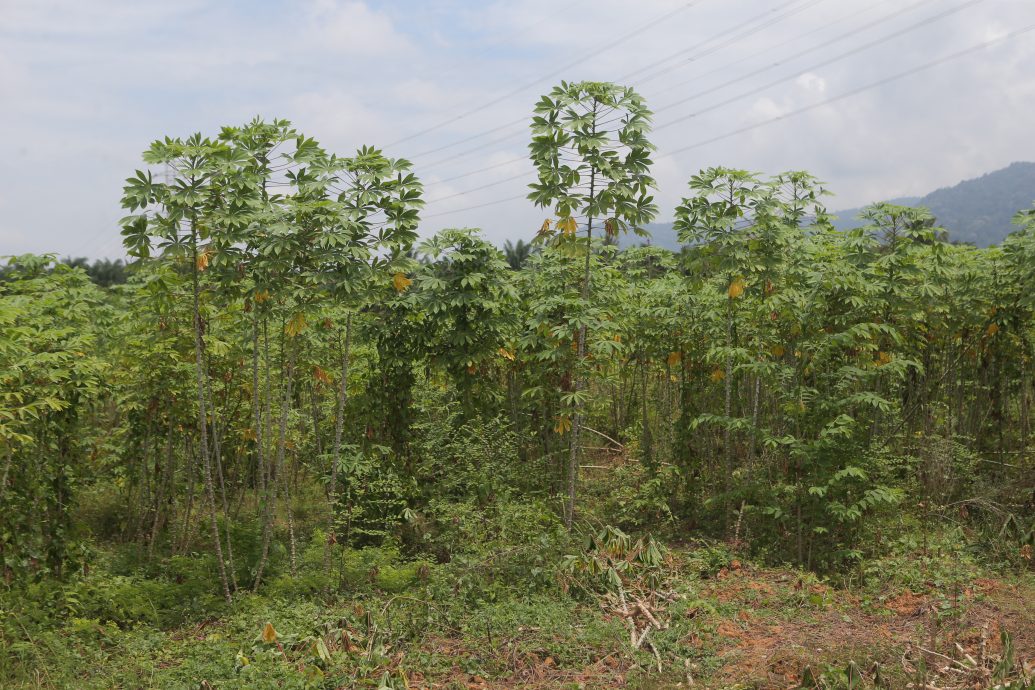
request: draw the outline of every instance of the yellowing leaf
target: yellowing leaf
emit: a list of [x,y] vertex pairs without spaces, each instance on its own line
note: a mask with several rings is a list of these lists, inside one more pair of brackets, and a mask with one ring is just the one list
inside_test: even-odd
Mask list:
[[406,290],[413,282],[411,279],[407,278],[405,274],[399,272],[394,275],[393,280],[393,286],[396,291],[400,293]]
[[264,643],[273,643],[277,641],[278,635],[274,628],[270,622],[266,622],[262,629],[261,638]]
[[877,357],[874,362],[875,366],[880,367],[890,363],[893,359],[889,353],[883,351],[879,351]]
[[781,358],[785,355],[785,348],[780,345],[773,345],[770,350],[774,357]]
[[252,428],[247,428],[242,432],[242,436],[244,440],[252,441],[256,440],[257,436],[255,430]]
[[670,352],[666,360],[669,367],[674,367],[680,364],[682,359],[682,352],[674,351]]
[[576,220],[571,217],[565,217],[567,218],[558,219],[557,226],[565,236],[572,236],[576,234],[578,227]]
[[509,350],[505,348],[501,347],[498,352],[502,357],[508,360],[513,361],[515,360],[515,354]]
[[202,252],[197,255],[196,266],[198,271],[204,271],[208,267],[210,258],[211,250],[206,247]]
[[284,331],[287,336],[294,337],[301,333],[304,329],[306,325],[306,319],[304,313],[299,312],[294,314],[285,326]]
[[270,293],[266,290],[262,290],[255,293],[255,302],[261,304],[269,300],[270,298]]
[[740,297],[744,292],[745,286],[744,279],[738,276],[729,284],[728,293],[729,298],[734,299]]
[[721,369],[717,368],[711,373],[710,377],[713,382],[717,382],[722,381],[725,377],[725,372]]
[[1000,330],[998,324],[992,323],[987,328],[986,332],[989,337],[993,336]]
[[538,233],[540,235],[545,235],[549,233],[551,229],[552,223],[550,219],[547,219],[543,221]]
[[572,427],[571,419],[566,415],[561,415],[558,419],[556,426],[554,428],[555,433],[562,434],[568,432]]

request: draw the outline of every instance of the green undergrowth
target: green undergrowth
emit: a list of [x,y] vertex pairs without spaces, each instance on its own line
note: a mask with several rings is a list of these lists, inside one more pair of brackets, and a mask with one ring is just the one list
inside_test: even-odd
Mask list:
[[[766,567],[717,542],[658,547],[661,561],[631,560],[617,571],[630,596],[651,596],[663,629],[652,631],[651,648],[633,649],[626,623],[609,602],[608,569],[565,570],[564,563],[600,564],[603,546],[570,540],[535,503],[514,509],[520,521],[538,513],[543,523],[535,532],[512,533],[471,506],[456,504],[444,513],[454,533],[427,539],[427,554],[451,544],[448,559],[408,555],[400,544],[333,550],[331,576],[323,571],[324,535],[317,530],[300,551],[294,578],[278,559],[274,575],[258,593],[240,591],[229,606],[222,602],[212,560],[203,554],[179,556],[136,567],[127,548],[97,547],[91,568],[61,582],[46,580],[0,594],[0,674],[4,687],[97,688],[258,688],[419,687],[432,682],[445,686],[636,687],[669,687],[691,676],[698,687],[771,687],[761,681],[778,673],[795,682],[813,677],[835,689],[851,662],[870,683],[875,667],[889,683],[909,680],[899,661],[909,642],[942,645],[968,640],[991,597],[976,584],[994,575],[947,533],[922,545],[896,543],[894,552],[850,577],[825,579],[791,567]],[[1035,595],[1035,579],[1017,574],[999,579],[1001,600],[1022,610],[1024,597]],[[1017,630],[1018,656],[1032,653],[1033,631]],[[766,667],[756,667],[754,648],[767,649]],[[918,611],[903,610],[916,599]]]

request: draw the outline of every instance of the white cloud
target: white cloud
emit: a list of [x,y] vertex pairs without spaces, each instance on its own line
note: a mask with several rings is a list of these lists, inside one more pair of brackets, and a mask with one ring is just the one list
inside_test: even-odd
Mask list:
[[391,20],[386,14],[372,10],[366,3],[353,0],[316,0],[310,5],[309,17],[313,33],[320,46],[335,53],[365,57],[389,54],[410,50],[412,46],[406,37],[396,31]]
[[813,73],[809,72],[801,75],[795,81],[796,84],[805,90],[822,94],[826,91],[827,83],[825,79]]
[[[707,90],[693,101],[657,114],[659,126],[695,110],[705,112],[653,133],[660,218],[670,217],[690,175],[706,165],[722,164],[768,172],[809,168],[838,193],[832,208],[852,206],[880,197],[919,193],[1023,159],[1035,159],[1029,115],[1035,107],[1035,44],[1021,37],[935,69],[673,157],[664,153],[781,115],[1035,21],[1032,0],[1000,0],[976,5],[885,45],[761,90],[759,86],[800,70],[786,56],[829,39],[831,20],[842,19],[835,31],[843,33],[897,9],[892,1],[856,17],[870,0],[840,0],[816,5],[741,39],[728,40],[773,3],[704,0],[625,42],[623,36],[684,4],[685,0],[498,0],[491,2],[374,3],[355,0],[304,0],[299,3],[220,3],[213,0],[0,0],[0,129],[2,204],[0,254],[12,251],[105,251],[116,246],[121,180],[139,166],[139,152],[154,138],[206,131],[254,117],[286,117],[337,154],[348,155],[357,145],[401,141],[387,153],[414,159],[416,172],[429,182],[466,175],[428,189],[428,199],[466,193],[428,205],[427,214],[458,212],[429,219],[421,233],[452,225],[482,226],[493,240],[534,234],[544,214],[523,200],[480,206],[525,192],[522,178],[478,190],[474,189],[527,171],[527,127],[508,128],[461,143],[479,133],[530,115],[535,99],[561,79],[615,79],[655,63],[673,67],[653,80],[642,79],[658,67],[634,74],[631,81],[655,107]],[[603,47],[607,50],[469,116],[458,116]],[[692,61],[666,56],[710,45],[712,53]],[[809,65],[846,49],[828,45],[809,57]],[[734,94],[759,89],[741,100],[710,109]],[[55,205],[55,178],[69,189]],[[903,25],[895,22],[872,31],[874,37]],[[938,8],[924,6],[916,17],[934,15]]]

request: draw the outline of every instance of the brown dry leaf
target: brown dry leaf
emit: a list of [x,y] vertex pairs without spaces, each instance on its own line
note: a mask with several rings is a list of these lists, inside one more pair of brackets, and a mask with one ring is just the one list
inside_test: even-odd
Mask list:
[[666,360],[669,367],[674,367],[680,364],[682,359],[682,352],[674,351],[670,352]]
[[325,370],[318,366],[314,366],[313,374],[314,380],[318,381],[325,384],[330,385],[331,381],[330,377]]
[[196,266],[198,271],[204,271],[208,267],[211,253],[211,249],[207,247],[197,255]]
[[400,293],[406,290],[413,282],[411,279],[407,278],[405,274],[398,272],[393,277],[393,286],[396,291]]

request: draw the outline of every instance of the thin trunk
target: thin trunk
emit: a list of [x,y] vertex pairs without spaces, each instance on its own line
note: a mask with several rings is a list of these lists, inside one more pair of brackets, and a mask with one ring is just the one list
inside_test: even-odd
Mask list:
[[154,506],[154,513],[147,550],[147,561],[152,561],[154,547],[159,531],[162,520],[162,505],[166,489],[171,483],[170,477],[174,459],[173,445],[174,433],[174,425],[170,419],[165,454],[165,465],[163,478],[159,481],[156,476],[156,492]]
[[347,400],[347,383],[352,331],[352,313],[348,312],[347,317],[344,345],[341,352],[341,360],[340,379],[335,411],[335,427],[330,472],[330,476],[327,495],[329,508],[327,540],[324,551],[324,571],[329,583],[330,569],[330,546],[336,542],[336,516],[338,477],[344,422],[344,413]]
[[[268,462],[262,480],[265,488],[263,506],[263,524],[262,545],[260,557],[252,590],[257,591],[262,579],[263,573],[268,561],[270,544],[272,537],[277,491],[274,462]],[[263,319],[263,359],[265,384],[262,428],[270,429],[271,409],[271,383],[268,328],[268,321]]]
[[[289,571],[291,576],[295,577],[297,573],[297,564],[296,541],[293,518],[292,495],[292,480],[297,463],[293,463],[291,470],[288,469],[286,456],[288,417],[295,402],[293,388],[294,371],[296,362],[297,348],[292,346],[294,341],[282,336],[281,343],[282,363],[284,359],[284,349],[287,348],[287,376],[286,395],[281,411],[281,426],[280,439],[278,443],[277,471],[279,479],[283,484],[283,502],[286,513],[288,533]],[[296,459],[293,453],[292,460]]]
[[[567,503],[565,513],[565,526],[569,532],[572,528],[574,520],[580,447],[580,433],[582,424],[583,406],[581,402],[576,400],[570,440],[567,496]],[[590,212],[587,219],[587,242],[581,298],[584,303],[588,302],[591,292],[591,272],[593,216]],[[577,370],[575,380],[575,394],[580,394],[586,387],[585,375],[582,370],[587,348],[586,337],[586,327],[583,323],[578,332],[577,357]],[[593,205],[595,193],[595,168],[591,171],[589,205]]]
[[200,311],[200,292],[198,266],[197,231],[193,219],[191,223],[193,316],[198,414],[199,445],[203,464],[205,490],[210,506],[210,524],[220,580],[225,600],[229,603],[232,600],[224,561],[218,524],[215,491],[212,474],[212,467],[208,444],[208,427],[206,407],[204,364],[203,326]]
[[188,488],[187,504],[185,508],[178,553],[185,553],[189,544],[191,533],[191,526],[190,522],[193,506],[195,494],[196,474],[195,470],[196,458],[190,436],[185,437],[185,455],[187,463],[185,470],[187,472]]

